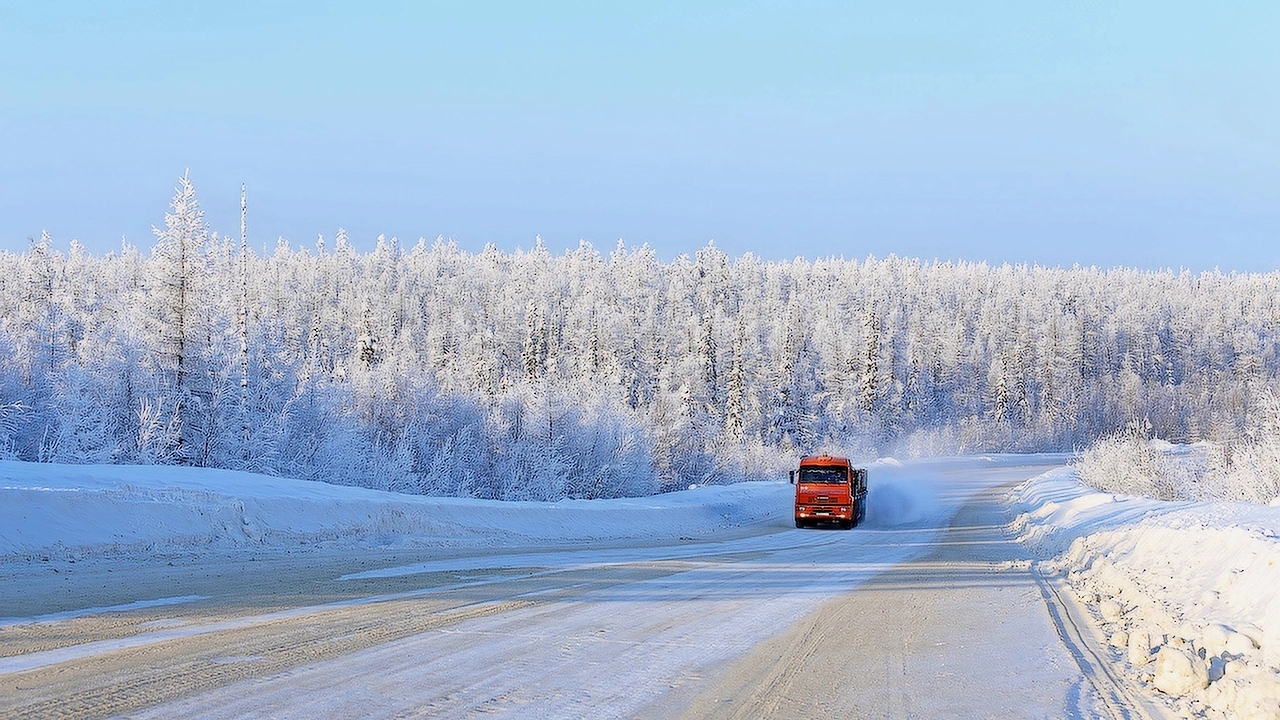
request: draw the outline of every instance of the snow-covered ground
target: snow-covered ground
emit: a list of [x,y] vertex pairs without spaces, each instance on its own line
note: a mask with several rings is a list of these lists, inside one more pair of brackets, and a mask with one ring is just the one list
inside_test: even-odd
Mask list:
[[[620,717],[633,715],[654,702],[682,703],[701,690],[713,671],[830,601],[902,562],[928,554],[958,508],[978,492],[1037,473],[1024,458],[972,458],[907,464],[884,461],[875,465],[867,525],[853,532],[796,530],[791,519],[791,487],[782,481],[711,487],[641,499],[551,503],[502,503],[412,497],[245,475],[159,468],[0,465],[5,557],[0,564],[0,583],[16,591],[0,597],[0,674],[53,688],[47,698],[0,696],[0,715],[39,703],[103,712],[103,702],[143,702],[109,709],[108,716],[154,707],[155,716],[233,717],[255,708],[270,715],[367,717],[375,701],[387,717],[430,706],[452,716],[489,716],[500,707],[509,716]],[[1058,667],[1029,667],[1042,688],[1055,687],[1045,707],[1058,707],[1072,685]],[[112,677],[144,684],[153,672],[171,673],[151,684],[148,696],[114,687]],[[217,686],[227,672],[258,673],[250,685]],[[301,667],[295,665],[330,647],[351,647],[350,652]],[[261,692],[280,698],[268,711],[252,701]],[[281,644],[280,632],[316,639]],[[302,581],[267,582],[278,570]],[[369,697],[367,683],[386,688]],[[117,675],[96,669],[109,662]]]
[[[756,553],[773,562],[734,566],[743,579],[732,595],[740,602],[733,644],[718,649],[726,658],[778,630],[764,609],[786,603],[796,618],[884,569],[923,552],[968,497],[1010,479],[1013,468],[1064,463],[1063,456],[998,456],[875,464],[866,533],[804,532],[790,529],[790,487],[785,481],[702,487],[656,497],[547,503],[416,497],[232,472],[163,467],[77,466],[0,462],[0,561],[12,567],[61,561],[132,562],[172,553],[296,551],[331,548],[428,548],[427,561],[378,567],[338,578],[344,582],[456,570],[598,567]],[[1111,645],[1110,659],[1132,683],[1166,699],[1181,716],[1280,718],[1280,508],[1228,503],[1171,503],[1103,493],[1082,487],[1064,467],[1028,480],[1010,493],[1011,529],[1044,575],[1062,573]],[[179,593],[127,596],[94,606],[15,609],[15,593],[0,593],[0,627],[33,622],[57,622],[87,614],[199,602],[200,596]],[[851,553],[840,565],[791,567],[792,581],[753,594],[747,584],[787,569],[786,559],[810,557],[803,548],[814,543]],[[88,645],[8,660],[14,672],[108,650]],[[698,571],[710,577],[685,603],[725,584],[725,568],[708,566]],[[160,642],[177,632],[158,621],[153,630],[132,637],[130,643]],[[701,664],[711,644],[692,643],[702,651],[681,660]],[[276,617],[269,613],[236,621],[239,627]],[[212,631],[210,626],[181,629],[183,636]],[[681,627],[698,628],[698,617],[680,618]],[[580,687],[577,703],[591,707]],[[291,616],[318,611],[304,606]],[[653,656],[659,666],[672,658]]]
[[414,496],[223,470],[159,466],[67,465],[0,462],[0,557],[67,557],[147,554],[196,548],[285,547],[344,544],[400,544],[439,547],[504,547],[625,540],[661,540],[724,534],[724,530],[779,517],[785,510],[791,487],[777,482],[704,487],[653,497],[590,501],[512,502]]
[[[155,555],[170,550],[372,545],[510,549],[522,546],[576,545],[609,541],[652,543],[725,536],[726,531],[768,523],[790,526],[792,487],[783,481],[700,486],[684,491],[640,498],[519,502],[416,496],[224,470],[159,466],[69,465],[0,461],[0,559]],[[937,516],[947,509],[934,487],[885,481],[871,486],[871,523],[899,525]],[[994,467],[996,459],[969,460]],[[899,464],[888,459],[877,464],[891,468]]]
[[1043,572],[1063,574],[1081,601],[1085,602],[1113,649],[1112,656],[1130,678],[1167,696],[1180,715],[1237,718],[1280,718],[1280,507],[1220,502],[1166,502],[1096,491],[1079,485],[1072,469],[1063,468],[1025,482],[1009,495],[1016,517],[1011,527],[1023,543],[1039,557]]

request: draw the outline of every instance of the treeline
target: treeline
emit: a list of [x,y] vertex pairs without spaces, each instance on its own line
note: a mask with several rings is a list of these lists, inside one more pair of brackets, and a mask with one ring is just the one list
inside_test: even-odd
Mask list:
[[1280,273],[1237,275],[933,263],[901,258],[767,262],[750,255],[731,259],[713,245],[664,263],[646,246],[551,254],[539,243],[530,251],[468,253],[443,240],[406,247],[381,237],[371,253],[356,253],[344,232],[302,248],[282,241],[267,255],[209,230],[185,176],[149,254],[129,245],[100,258],[73,242],[63,253],[46,234],[22,254],[0,253],[0,457],[56,462],[165,463],[225,467],[419,493],[501,498],[608,497],[774,475],[796,454],[828,448],[856,455],[1072,449],[1136,423],[1173,442],[1238,436],[1248,431],[1260,389],[1274,386],[1279,368]]

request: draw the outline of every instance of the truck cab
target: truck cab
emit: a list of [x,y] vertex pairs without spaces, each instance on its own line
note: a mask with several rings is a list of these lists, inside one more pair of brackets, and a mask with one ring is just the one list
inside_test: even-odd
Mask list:
[[867,487],[867,473],[865,468],[853,468],[848,458],[826,455],[802,457],[798,470],[791,470],[791,483],[795,485],[795,524],[797,528],[817,525],[821,523],[832,523],[844,529],[852,528],[865,518]]

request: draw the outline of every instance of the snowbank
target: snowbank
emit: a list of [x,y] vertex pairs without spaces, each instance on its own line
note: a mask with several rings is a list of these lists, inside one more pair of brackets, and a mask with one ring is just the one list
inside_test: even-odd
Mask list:
[[580,543],[619,539],[666,539],[724,533],[728,529],[754,523],[775,522],[782,528],[790,526],[791,487],[784,482],[758,482],[706,487],[654,497],[583,501],[513,502],[415,496],[221,470],[156,466],[65,465],[0,462],[0,558],[148,552],[208,547],[265,546],[298,546],[337,541],[376,544],[424,544],[460,547]]
[[[417,496],[223,470],[163,466],[67,465],[0,461],[0,557],[81,557],[89,555],[167,552],[203,547],[292,546],[341,543],[459,547],[494,547],[570,545],[604,541],[677,542],[683,538],[722,536],[729,530],[762,524],[791,529],[793,487],[784,481],[694,487],[685,491],[645,497],[603,500],[503,501]],[[928,461],[912,462],[910,468],[889,458],[872,464],[867,524],[878,528],[937,524],[960,500],[939,497],[939,488],[947,484]],[[1027,459],[981,457],[958,462],[993,468]]]
[[1009,498],[1017,517],[1010,527],[1042,559],[1041,570],[1064,573],[1069,584],[1091,610],[1114,650],[1114,658],[1127,666],[1130,675],[1170,696],[1181,714],[1236,718],[1280,718],[1280,539],[1280,508],[1240,503],[1212,502],[1166,502],[1090,490],[1077,483],[1074,471],[1066,467],[1022,483]]

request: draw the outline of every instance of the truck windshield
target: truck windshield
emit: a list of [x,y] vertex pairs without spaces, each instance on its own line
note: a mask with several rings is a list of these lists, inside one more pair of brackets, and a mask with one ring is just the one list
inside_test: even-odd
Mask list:
[[800,472],[800,482],[805,483],[830,484],[847,484],[847,470],[842,467],[801,467]]

